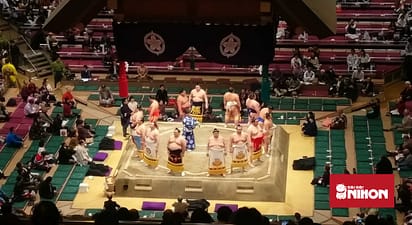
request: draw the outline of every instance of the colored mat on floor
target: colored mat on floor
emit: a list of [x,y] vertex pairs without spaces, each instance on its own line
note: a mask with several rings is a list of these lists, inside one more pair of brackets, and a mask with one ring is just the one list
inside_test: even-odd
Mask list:
[[122,148],[123,142],[121,141],[117,141],[117,139],[114,143],[114,150],[121,150]]

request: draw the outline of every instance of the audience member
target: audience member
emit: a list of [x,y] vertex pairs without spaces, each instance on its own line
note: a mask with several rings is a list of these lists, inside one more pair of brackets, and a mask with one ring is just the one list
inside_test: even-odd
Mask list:
[[302,131],[304,135],[311,136],[317,136],[317,128],[315,116],[314,116],[313,112],[309,112],[306,117],[306,121],[303,123],[302,127]]
[[40,97],[41,95],[41,100],[47,103],[51,102],[55,102],[56,100],[55,96],[52,93],[52,88],[48,82],[48,78],[44,78],[42,84],[42,85],[39,89]]
[[366,70],[370,68],[370,60],[371,60],[369,56],[370,55],[366,53],[364,49],[362,49],[360,50],[359,61],[359,67],[364,70]]
[[309,84],[313,82],[315,78],[315,73],[316,72],[312,71],[312,67],[309,66],[304,73],[303,77],[303,81],[305,84]]
[[289,77],[287,81],[286,79],[287,93],[287,94],[291,96],[296,97],[299,95],[301,87],[301,83],[298,79],[293,77]]
[[347,59],[347,63],[348,71],[352,71],[359,67],[359,58],[357,54],[356,53],[355,49],[351,49],[351,51],[349,55],[348,53]]
[[87,65],[84,65],[83,68],[84,68],[81,72],[81,80],[85,82],[90,81],[92,79],[92,75],[90,70],[89,69]]
[[72,90],[69,86],[68,88],[67,86],[66,91],[62,96],[62,101],[65,102],[67,100],[70,104],[72,108],[75,108],[76,106],[76,101],[72,93]]
[[88,149],[86,146],[86,141],[83,139],[81,139],[80,138],[79,143],[74,149],[76,153],[75,154],[76,163],[80,165],[84,166],[92,162],[92,158],[88,153]]
[[62,217],[58,209],[54,203],[50,201],[41,201],[35,205],[33,209],[33,213],[31,217],[31,221],[33,225],[57,225],[61,223],[62,219]]
[[110,88],[103,84],[102,84],[99,90],[99,103],[101,106],[110,107],[114,102],[114,98],[112,93],[110,89]]
[[9,121],[10,117],[10,115],[6,107],[5,103],[5,99],[4,97],[0,97],[0,122],[4,122]]
[[262,225],[263,223],[262,216],[256,209],[252,208],[242,207],[243,208],[239,208],[238,211],[234,212],[233,215],[231,223],[235,225],[248,225],[252,224],[257,225]]
[[342,112],[340,112],[338,116],[337,116],[332,120],[330,125],[330,129],[346,129],[347,125],[347,119],[346,115]]
[[157,91],[155,98],[158,101],[160,110],[160,115],[163,116],[165,115],[165,109],[168,103],[168,93],[163,84],[162,83]]
[[153,78],[152,77],[148,75],[148,71],[149,72],[147,67],[142,63],[143,64],[139,64],[141,65],[137,67],[137,79],[142,80],[153,80]]
[[302,76],[303,72],[303,63],[299,55],[295,53],[291,60],[291,66],[292,74],[296,77],[300,78]]
[[78,119],[76,122],[77,133],[79,141],[80,140],[84,140],[88,143],[90,143],[93,141],[88,139],[92,139],[94,136],[94,135],[91,130],[87,127],[82,119]]
[[24,113],[26,117],[33,118],[38,115],[39,110],[39,106],[36,104],[35,103],[34,99],[29,99],[24,108]]
[[50,200],[54,198],[56,194],[57,189],[56,188],[56,187],[52,185],[52,178],[53,177],[49,176],[39,184],[39,194],[42,199]]
[[112,197],[114,197],[110,194],[107,195],[107,199],[104,203],[104,206],[103,206],[105,210],[118,210],[120,207],[120,205],[116,202],[112,200]]
[[412,170],[412,154],[411,154],[409,149],[403,149],[402,154],[402,156],[395,162],[397,162],[398,170]]
[[6,136],[6,141],[5,139],[6,146],[11,147],[19,148],[23,147],[23,139],[21,137],[14,133],[14,127],[10,127],[9,129],[9,133]]
[[325,186],[323,187],[329,186],[330,182],[330,172],[331,168],[329,164],[326,164],[324,168],[324,171],[322,176],[321,177],[317,177],[312,180],[311,184],[316,185]]
[[62,107],[63,109],[63,117],[66,118],[71,118],[75,116],[78,116],[76,115],[72,112],[72,110],[73,106],[71,102],[70,102],[68,98],[64,99]]
[[5,60],[5,64],[2,66],[1,70],[2,74],[6,81],[8,87],[17,87],[17,71],[15,67],[10,61],[7,57]]
[[361,93],[366,96],[369,96],[370,97],[375,95],[374,84],[371,78],[372,77],[367,77],[364,81],[362,85]]
[[376,99],[371,100],[370,104],[370,108],[371,109],[367,110],[367,115],[368,119],[370,119],[379,118],[381,113],[380,108],[380,101],[377,97]]
[[354,19],[351,19],[345,27],[346,35],[345,33],[345,38],[347,38],[353,40],[358,40],[360,36],[357,30],[357,25]]
[[180,213],[181,214],[186,218],[188,214],[187,210],[189,205],[187,202],[183,202],[183,200],[182,196],[178,196],[177,201],[173,203],[172,207],[174,208],[174,212]]
[[76,158],[74,156],[76,152],[76,151],[67,144],[66,143],[62,143],[59,149],[58,154],[58,163],[61,164],[73,164],[76,162]]
[[57,58],[51,63],[51,67],[54,79],[54,88],[57,88],[57,84],[60,83],[63,78],[63,74],[65,73],[66,67],[62,60],[61,60],[59,56],[57,56]]
[[[13,210],[12,203],[7,202],[3,202],[3,204],[1,204],[1,208],[0,213],[1,211],[0,219],[1,223],[7,225],[21,225],[22,223],[18,216],[13,213]],[[0,199],[2,198],[1,196]]]
[[134,209],[130,209],[129,212],[129,221],[138,221],[140,217],[138,210]]
[[364,80],[364,73],[360,67],[359,67],[355,69],[352,74],[352,79],[357,82],[360,81],[358,82],[363,82]]
[[126,221],[129,220],[129,211],[128,209],[124,207],[120,207],[117,211],[118,217],[118,219],[122,221]]
[[230,222],[231,217],[233,212],[232,211],[228,206],[221,206],[217,211],[217,221],[214,223],[219,224],[229,224]]
[[378,174],[393,174],[393,170],[391,161],[385,156],[382,156],[380,160],[375,166],[375,173]]
[[203,209],[197,208],[192,212],[190,220],[191,223],[212,223],[213,221],[213,220],[209,213]]

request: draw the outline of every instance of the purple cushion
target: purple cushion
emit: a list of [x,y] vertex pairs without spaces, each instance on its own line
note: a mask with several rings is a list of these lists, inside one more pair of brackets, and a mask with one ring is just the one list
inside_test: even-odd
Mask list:
[[160,211],[164,211],[166,204],[165,202],[153,202],[143,201],[142,206],[142,210],[151,210]]
[[114,144],[114,150],[121,150],[122,148],[122,143],[123,145],[122,141],[115,141]]
[[93,158],[93,161],[103,161],[108,157],[108,153],[104,152],[97,152]]
[[112,169],[110,166],[108,170],[105,175],[106,176],[110,176]]
[[215,203],[215,207],[214,212],[217,212],[220,207],[225,206],[229,207],[232,211],[232,212],[236,212],[238,209],[238,205],[236,204],[221,204],[217,203],[216,205]]

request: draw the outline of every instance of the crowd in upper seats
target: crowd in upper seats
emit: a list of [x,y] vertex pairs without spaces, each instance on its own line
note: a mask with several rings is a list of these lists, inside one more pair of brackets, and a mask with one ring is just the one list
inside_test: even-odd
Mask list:
[[366,96],[374,96],[375,92],[374,83],[370,77],[365,77],[363,70],[370,68],[370,56],[361,48],[359,57],[353,48],[351,52],[347,57],[348,71],[353,75],[349,77],[337,76],[332,65],[326,70],[321,68],[321,64],[319,61],[319,56],[320,52],[318,48],[314,47],[309,47],[307,56],[303,55],[298,48],[293,51],[293,55],[290,62],[291,70],[290,74],[284,74],[277,68],[272,71],[271,79],[272,81],[272,93],[276,96],[280,97],[285,96],[299,96],[302,86],[302,85],[317,84],[324,84],[328,86],[329,94],[331,96],[347,97],[355,101],[359,94]]
[[10,19],[15,22],[20,24],[41,25],[44,23],[50,12],[56,8],[60,1],[60,0],[33,1],[33,0],[1,0],[0,2],[2,10],[10,15]]

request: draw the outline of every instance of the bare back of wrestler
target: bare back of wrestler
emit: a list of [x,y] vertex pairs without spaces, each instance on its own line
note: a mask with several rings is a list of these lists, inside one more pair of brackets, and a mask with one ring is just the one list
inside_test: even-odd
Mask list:
[[190,104],[189,99],[186,93],[186,91],[182,90],[179,94],[176,101],[177,108],[177,112],[180,118],[182,119],[184,116],[186,111],[190,108]]
[[237,126],[239,122],[240,117],[241,107],[239,95],[233,92],[233,89],[229,89],[229,91],[224,94],[223,99],[224,106],[226,110],[225,115],[225,124],[228,125],[228,124],[232,119],[233,121],[235,126]]
[[158,119],[160,115],[160,110],[158,101],[152,97],[150,97],[150,101],[151,103],[148,110],[149,112],[149,121],[152,122],[157,122]]
[[255,100],[255,95],[251,93],[246,101],[246,106],[248,110],[249,116],[249,124],[251,123],[252,119],[257,119],[260,113],[260,107],[261,109],[259,102]]

